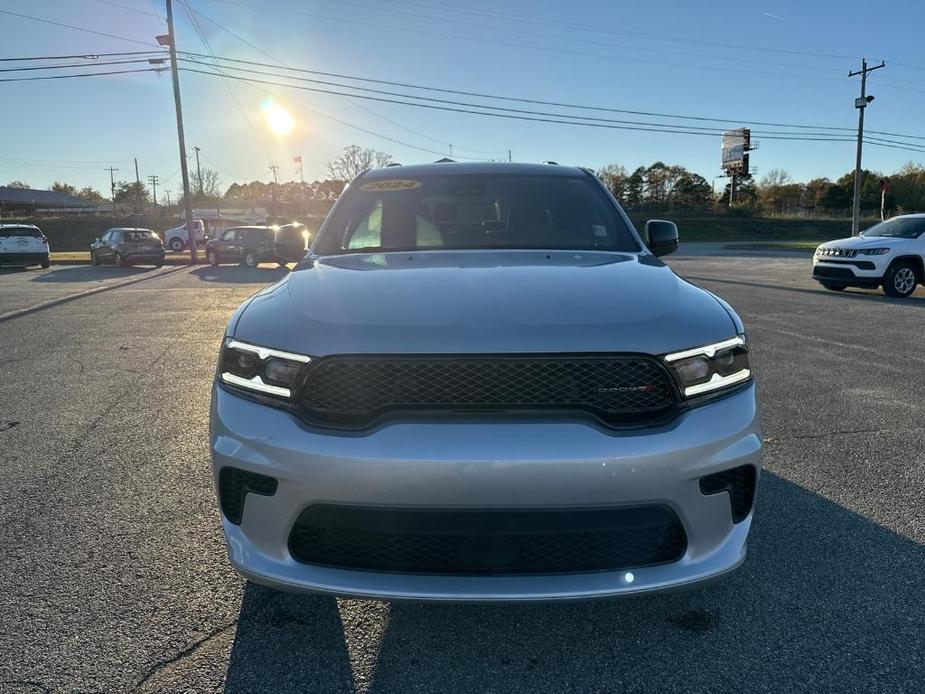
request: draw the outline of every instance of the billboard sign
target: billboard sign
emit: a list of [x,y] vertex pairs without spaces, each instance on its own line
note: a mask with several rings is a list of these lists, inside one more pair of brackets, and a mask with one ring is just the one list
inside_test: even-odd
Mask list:
[[746,128],[722,132],[722,167],[727,170],[732,169],[748,169],[748,153],[750,149],[750,130]]

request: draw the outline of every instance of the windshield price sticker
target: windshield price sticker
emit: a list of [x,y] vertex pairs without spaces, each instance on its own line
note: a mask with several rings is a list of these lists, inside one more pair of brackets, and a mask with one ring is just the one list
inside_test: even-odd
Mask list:
[[389,180],[370,181],[360,186],[360,190],[364,191],[381,192],[388,192],[408,190],[417,188],[423,185],[421,181],[406,179],[387,179]]

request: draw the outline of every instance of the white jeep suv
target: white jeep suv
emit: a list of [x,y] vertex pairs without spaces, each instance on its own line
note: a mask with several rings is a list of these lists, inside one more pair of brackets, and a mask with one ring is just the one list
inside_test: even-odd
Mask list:
[[918,284],[925,283],[925,213],[898,216],[877,224],[863,232],[859,236],[825,242],[816,249],[813,261],[813,278],[829,290],[840,291],[849,286],[868,288],[882,287],[885,294],[892,297],[907,297],[914,292]]

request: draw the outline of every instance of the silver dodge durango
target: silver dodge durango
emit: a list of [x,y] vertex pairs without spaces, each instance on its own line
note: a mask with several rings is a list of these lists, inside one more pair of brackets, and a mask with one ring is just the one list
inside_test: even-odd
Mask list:
[[221,349],[212,398],[210,441],[214,477],[231,564],[247,579],[275,588],[384,599],[479,601],[582,599],[688,587],[721,577],[743,562],[761,463],[762,440],[745,330],[737,314],[722,299],[680,278],[658,258],[678,248],[677,228],[670,222],[652,219],[641,236],[593,172],[559,165],[437,163],[383,168],[360,175],[342,194],[295,271],[239,306],[229,323]]

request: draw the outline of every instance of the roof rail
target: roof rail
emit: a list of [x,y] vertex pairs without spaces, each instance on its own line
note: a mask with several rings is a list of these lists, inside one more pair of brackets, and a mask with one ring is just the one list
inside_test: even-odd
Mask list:
[[386,163],[386,168],[400,166],[402,166],[402,164],[398,162],[391,162],[387,164]]
[[550,165],[558,165],[558,162],[547,160],[548,161],[544,161],[543,164]]

